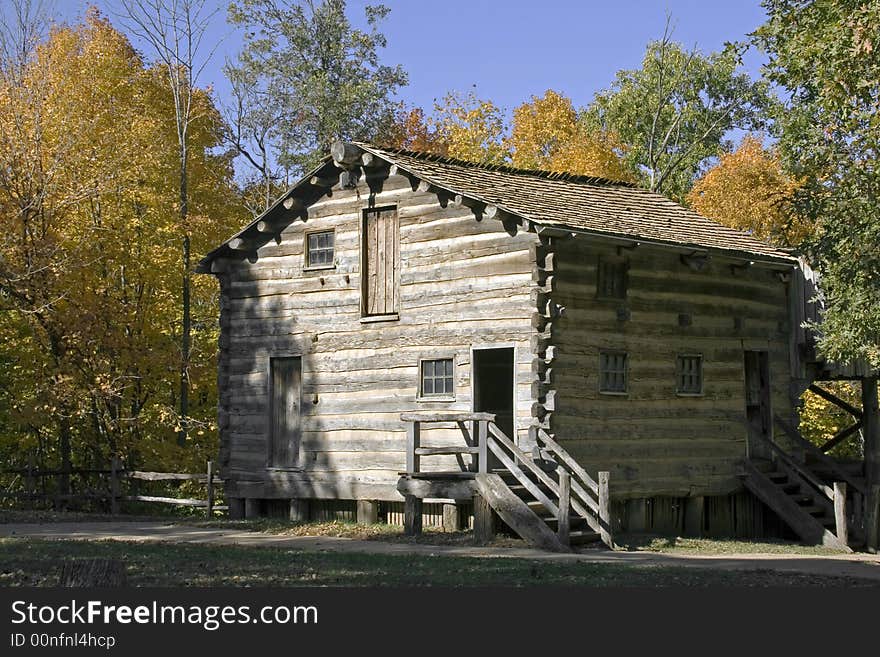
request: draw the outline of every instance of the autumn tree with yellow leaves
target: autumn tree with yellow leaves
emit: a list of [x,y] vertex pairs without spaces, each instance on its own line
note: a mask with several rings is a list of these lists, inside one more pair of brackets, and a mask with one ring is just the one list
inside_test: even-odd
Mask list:
[[791,247],[799,245],[810,235],[811,226],[793,213],[791,205],[798,186],[798,181],[783,170],[778,153],[772,149],[766,149],[755,135],[747,135],[736,150],[722,155],[717,165],[710,169],[698,180],[687,196],[687,201],[697,212],[735,229],[747,231],[762,239],[768,240],[778,245]]
[[552,90],[547,90],[542,98],[534,97],[514,110],[510,136],[507,140],[510,149],[512,165],[520,168],[567,172],[622,181],[634,182],[634,177],[619,155],[626,149],[616,135],[590,126],[576,111],[570,99]]
[[[193,286],[193,434],[187,450],[179,450],[174,439],[177,422],[176,401],[181,323],[176,195],[177,165],[175,122],[160,69],[146,67],[127,39],[94,9],[77,26],[55,28],[18,61],[4,61],[0,90],[0,358],[6,375],[0,381],[0,453],[9,463],[34,450],[45,467],[105,466],[110,454],[120,454],[130,463],[179,468],[214,454],[216,306],[214,281],[200,277]],[[219,117],[205,91],[194,94],[199,118],[192,125],[190,212],[194,253],[202,253],[229,232],[235,219],[229,158],[210,154],[220,138]]]

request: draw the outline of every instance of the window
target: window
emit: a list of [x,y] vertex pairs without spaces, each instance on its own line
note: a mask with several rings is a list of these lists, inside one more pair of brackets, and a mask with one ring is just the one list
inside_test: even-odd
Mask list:
[[609,393],[623,393],[627,392],[627,362],[628,358],[626,352],[600,352],[600,392]]
[[454,397],[454,391],[453,358],[426,360],[421,361],[421,397]]
[[335,236],[333,231],[324,231],[320,232],[306,233],[306,267],[312,268],[325,267],[329,268],[334,266],[334,256]]
[[616,299],[625,299],[627,295],[627,263],[625,259],[615,258],[600,258],[597,271],[597,297],[601,298]]
[[702,394],[702,357],[699,355],[679,355],[677,358],[676,375],[677,379],[677,393],[682,394]]

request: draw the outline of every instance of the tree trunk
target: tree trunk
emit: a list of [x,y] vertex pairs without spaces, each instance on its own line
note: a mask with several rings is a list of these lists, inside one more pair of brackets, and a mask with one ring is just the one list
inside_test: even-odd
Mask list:
[[180,427],[178,434],[178,442],[179,446],[185,446],[188,437],[189,423],[189,366],[191,346],[190,271],[191,248],[188,221],[188,190],[187,152],[185,142],[181,145],[180,160],[180,222],[183,235],[182,322],[182,332],[179,403]]

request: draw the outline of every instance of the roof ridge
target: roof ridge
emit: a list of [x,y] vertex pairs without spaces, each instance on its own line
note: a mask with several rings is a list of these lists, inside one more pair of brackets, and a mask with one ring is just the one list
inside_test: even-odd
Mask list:
[[387,153],[391,155],[402,155],[422,160],[428,162],[435,162],[441,164],[448,164],[488,171],[495,171],[517,175],[529,175],[546,179],[610,187],[639,188],[637,184],[625,181],[620,181],[602,177],[540,169],[530,169],[514,167],[504,164],[487,164],[474,162],[464,159],[427,152],[398,148],[391,148],[376,146],[367,142],[355,142],[357,145]]

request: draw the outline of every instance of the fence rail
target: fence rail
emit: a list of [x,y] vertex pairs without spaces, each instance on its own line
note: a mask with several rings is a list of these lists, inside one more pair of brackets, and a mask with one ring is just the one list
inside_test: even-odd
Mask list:
[[[120,460],[114,456],[109,469],[101,469],[73,468],[69,470],[38,470],[32,467],[0,469],[0,475],[17,475],[23,478],[25,491],[0,490],[0,498],[24,500],[32,502],[36,500],[48,500],[57,504],[60,501],[109,501],[112,514],[120,514],[122,502],[157,503],[200,508],[205,508],[208,519],[213,517],[214,511],[228,511],[228,506],[215,504],[215,486],[224,484],[222,478],[215,474],[212,461],[207,461],[206,473],[178,473],[126,470],[122,466]],[[205,484],[206,494],[205,499],[184,498],[153,495],[123,494],[123,482],[127,482],[130,490],[132,481],[181,483],[191,481]],[[107,487],[102,490],[92,489],[75,493],[68,493],[37,491],[36,481],[41,479],[75,476],[108,476]]]

